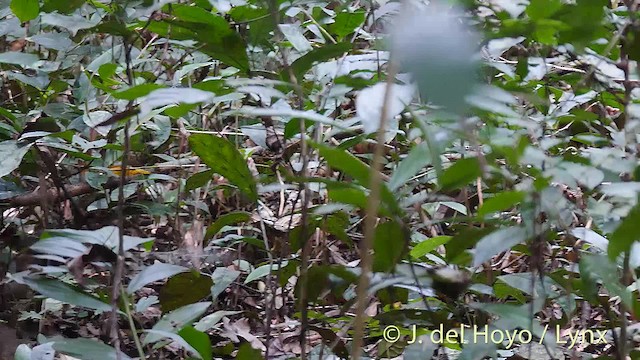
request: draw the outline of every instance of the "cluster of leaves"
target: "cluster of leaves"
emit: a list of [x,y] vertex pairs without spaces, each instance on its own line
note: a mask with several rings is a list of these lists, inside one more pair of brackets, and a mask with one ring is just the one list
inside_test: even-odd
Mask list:
[[[0,204],[3,208],[2,246],[6,257],[30,256],[31,268],[10,270],[5,281],[25,285],[46,298],[38,312],[23,313],[21,317],[64,322],[66,316],[95,322],[117,307],[120,333],[98,330],[94,340],[60,337],[61,328],[37,338],[57,351],[83,359],[142,357],[158,349],[191,358],[285,356],[352,356],[351,340],[360,341],[352,310],[358,301],[367,301],[364,340],[368,356],[421,358],[443,346],[468,360],[530,352],[531,347],[488,341],[433,342],[434,330],[460,328],[460,324],[503,331],[528,330],[552,351],[559,346],[545,328],[564,333],[587,328],[609,331],[606,343],[585,343],[562,351],[625,358],[633,350],[631,321],[640,311],[635,269],[640,265],[639,230],[640,152],[637,65],[640,53],[638,5],[596,0],[465,0],[465,21],[484,37],[479,64],[467,62],[455,44],[474,40],[470,30],[447,26],[448,17],[431,16],[438,29],[414,21],[394,33],[392,24],[414,3],[329,1],[179,0],[0,0]],[[124,287],[115,287],[120,252],[126,254]],[[404,329],[394,342],[383,336],[383,328],[393,325]],[[372,247],[372,266],[356,261]],[[422,102],[416,101],[415,90],[405,71],[416,81]],[[481,85],[468,82],[470,72],[479,74]],[[28,359],[30,349],[23,347],[17,354]],[[72,310],[55,306],[56,301],[73,305]],[[367,289],[357,286],[365,276]]]

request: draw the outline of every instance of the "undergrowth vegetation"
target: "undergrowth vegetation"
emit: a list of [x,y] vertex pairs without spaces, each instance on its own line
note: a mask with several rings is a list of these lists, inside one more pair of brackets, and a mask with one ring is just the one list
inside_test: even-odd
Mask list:
[[0,359],[96,359],[246,359],[405,358],[615,359],[640,358],[637,338],[640,219],[640,78],[640,24],[637,1],[581,0],[347,1],[249,0],[0,0],[0,277]]

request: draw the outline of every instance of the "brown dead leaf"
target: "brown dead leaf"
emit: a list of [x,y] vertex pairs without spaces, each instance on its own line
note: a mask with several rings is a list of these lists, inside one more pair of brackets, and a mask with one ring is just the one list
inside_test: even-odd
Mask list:
[[226,316],[223,320],[223,332],[220,334],[236,343],[240,341],[239,337],[244,338],[254,348],[263,351],[267,350],[265,346],[255,335],[251,334],[251,331],[248,319],[244,318],[239,320],[232,323]]

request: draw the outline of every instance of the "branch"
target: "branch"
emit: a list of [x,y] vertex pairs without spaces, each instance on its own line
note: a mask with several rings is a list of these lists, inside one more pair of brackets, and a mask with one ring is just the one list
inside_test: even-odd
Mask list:
[[[92,187],[87,183],[78,183],[80,184],[69,185],[64,187],[64,190],[57,188],[51,188],[46,192],[47,202],[61,202],[70,198],[94,192],[99,190]],[[0,199],[0,206],[5,205],[12,207],[30,206],[40,204],[42,200],[42,195],[37,189],[29,193],[18,195],[14,197],[4,199]],[[119,179],[115,178],[109,178],[106,183],[101,186],[105,189],[113,189],[119,186]]]

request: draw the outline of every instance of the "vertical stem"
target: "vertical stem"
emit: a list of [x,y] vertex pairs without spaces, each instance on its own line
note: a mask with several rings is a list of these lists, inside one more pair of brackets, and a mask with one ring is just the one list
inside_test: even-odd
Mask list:
[[[124,269],[125,254],[124,251],[124,208],[125,204],[124,187],[126,183],[128,156],[130,146],[129,141],[129,134],[130,120],[127,120],[124,127],[124,146],[121,163],[121,168],[118,198],[118,251],[115,271],[113,275],[111,301],[112,308],[111,319],[111,338],[116,351],[116,359],[121,360],[120,345],[118,323],[118,303],[119,295]],[[127,39],[123,39],[124,48],[125,52],[126,68],[129,85],[133,85],[133,75],[131,67],[131,49],[132,45],[128,44]]]
[[357,300],[356,315],[354,327],[354,334],[352,346],[352,358],[356,360],[360,358],[363,341],[365,321],[365,312],[368,301],[369,274],[372,266],[372,258],[371,251],[375,234],[375,230],[380,199],[380,192],[382,185],[381,173],[387,120],[389,111],[389,107],[391,96],[391,88],[394,83],[398,68],[391,57],[388,63],[388,74],[384,99],[382,109],[380,116],[379,128],[377,132],[375,148],[370,173],[370,182],[369,186],[370,192],[367,205],[364,234],[364,238],[360,246],[361,259],[360,264],[361,272],[357,289]]

